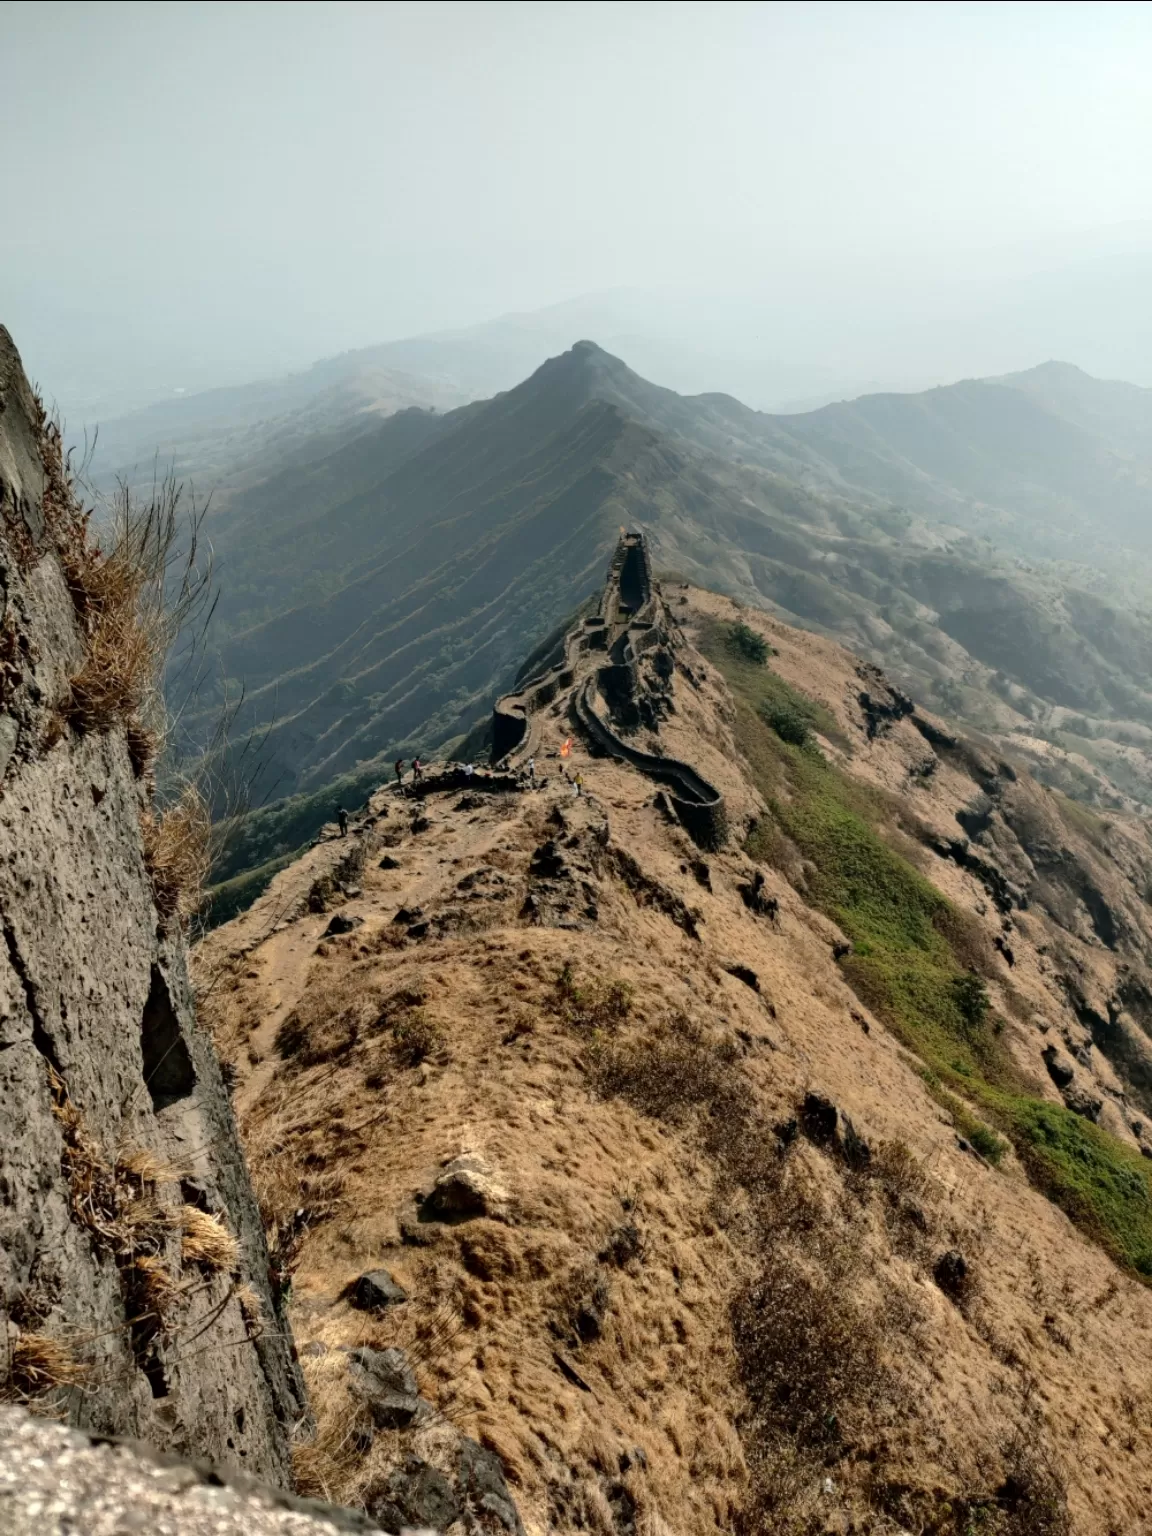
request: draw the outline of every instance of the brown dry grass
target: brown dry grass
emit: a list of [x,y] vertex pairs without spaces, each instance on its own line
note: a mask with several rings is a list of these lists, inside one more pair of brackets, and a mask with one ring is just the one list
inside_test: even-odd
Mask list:
[[[614,764],[594,759],[580,768],[612,815],[612,835],[682,899],[702,906],[701,944],[691,946],[658,907],[638,907],[614,873],[598,873],[598,923],[580,934],[508,922],[482,940],[430,937],[394,948],[374,942],[399,905],[451,903],[458,871],[497,851],[510,875],[522,876],[541,835],[529,816],[446,821],[427,842],[405,841],[402,869],[364,878],[362,942],[313,960],[322,923],[308,917],[269,939],[228,1009],[292,1010],[320,1060],[307,1067],[297,1051],[251,1096],[248,1127],[270,1150],[263,1169],[295,1267],[289,1307],[321,1418],[331,1413],[327,1466],[316,1446],[302,1452],[310,1490],[349,1501],[404,1454],[404,1443],[382,1436],[363,1453],[342,1387],[344,1348],[365,1341],[346,1288],[366,1268],[388,1265],[411,1297],[379,1339],[395,1345],[459,1281],[450,1319],[456,1342],[420,1379],[423,1392],[463,1432],[500,1448],[527,1525],[560,1531],[625,1529],[616,1483],[635,1491],[639,1532],[650,1497],[671,1529],[697,1536],[739,1528],[774,1531],[932,1532],[934,1536],[1060,1531],[1060,1470],[1017,1489],[1006,1451],[1029,1373],[1043,1382],[1043,1411],[1029,1437],[1066,1457],[1077,1527],[1086,1536],[1141,1527],[1152,1429],[1121,1416],[1120,1391],[1145,1384],[1152,1313],[1123,1284],[1108,1307],[1075,1315],[1054,1300],[1070,1274],[1087,1297],[1104,1294],[1107,1260],[1078,1241],[1012,1167],[997,1175],[961,1149],[906,1060],[850,993],[831,956],[836,936],[796,892],[785,892],[779,924],[760,923],[733,894],[747,864],[735,847],[710,857],[713,891],[701,891],[685,868],[687,843],[653,814],[650,787]],[[477,1220],[443,1232],[420,1224],[413,1198],[462,1147],[482,1151],[513,1195],[515,1222]],[[699,691],[677,686],[676,750],[723,785],[735,823],[758,808],[741,784],[704,674]],[[420,976],[445,1046],[413,1072],[395,1070],[391,1017],[378,1029],[375,1001]],[[809,1089],[830,1097],[872,1147],[870,1161],[786,1138],[798,1102]],[[858,756],[859,771],[898,788],[925,748],[894,733]],[[829,670],[823,695],[851,722],[860,681],[828,643],[793,637]],[[961,1311],[932,1278],[937,1260],[955,1247],[981,1280],[976,1304]],[[939,824],[972,791],[947,764],[916,800]],[[302,1190],[320,1171],[346,1182],[328,1221]],[[1063,1019],[1058,1002],[1042,1007],[1026,961],[1012,979],[1047,1018]],[[728,960],[749,964],[763,982],[758,995],[723,974]],[[1033,1247],[1049,1296],[1033,1303],[1023,1268]],[[975,906],[970,878],[949,864],[947,895]],[[983,949],[977,927],[954,937],[977,966]],[[648,1461],[620,1476],[620,1455],[637,1445]],[[362,998],[351,1044],[338,1016]],[[1041,1319],[1051,1311],[1068,1342],[1058,1343]],[[293,1228],[293,1210],[309,1204],[308,1227]],[[555,986],[567,958],[571,984]]]
[[239,1242],[227,1228],[220,1217],[200,1210],[194,1206],[184,1205],[179,1218],[182,1235],[182,1256],[185,1264],[193,1264],[210,1273],[232,1273],[237,1269],[239,1257]]
[[245,1282],[236,1287],[236,1295],[249,1337],[254,1338],[258,1337],[264,1332],[264,1310],[260,1296],[249,1283]]
[[336,1351],[317,1357],[305,1357],[302,1363],[310,1401],[318,1428],[313,1439],[293,1445],[293,1469],[298,1492],[334,1503],[356,1497],[361,1482],[365,1451],[371,1446],[374,1432],[371,1415],[365,1402],[352,1388],[346,1356]]
[[[123,484],[110,505],[101,538],[96,535],[92,508],[84,505],[58,426],[38,403],[41,458],[46,472],[44,511],[49,536],[57,552],[83,636],[85,656],[45,738],[49,746],[68,725],[81,733],[121,729],[136,776],[142,776],[160,754],[168,724],[161,686],[164,663],[174,640],[208,610],[212,564],[200,561],[200,519],[194,508],[185,520],[181,488],[171,476],[156,484],[149,499],[139,503]],[[199,907],[210,863],[210,818],[204,796],[190,783],[163,810],[147,809],[142,814],[145,855],[161,917],[187,921]]]
[[175,801],[158,812],[150,808],[141,817],[144,857],[157,909],[163,918],[188,923],[201,906],[212,858],[211,840],[212,826],[209,809],[198,787],[189,782]]
[[87,1377],[87,1368],[75,1356],[70,1346],[59,1338],[37,1332],[21,1332],[10,1346],[8,1382],[0,1384],[0,1396],[10,1395],[20,1399],[34,1398],[62,1388],[81,1385]]

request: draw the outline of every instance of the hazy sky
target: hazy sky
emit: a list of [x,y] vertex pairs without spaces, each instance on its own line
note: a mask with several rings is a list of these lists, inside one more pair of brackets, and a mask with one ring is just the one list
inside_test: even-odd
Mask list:
[[[99,378],[203,385],[418,331],[457,325],[617,286],[752,297],[838,315],[859,316],[864,327],[847,366],[882,374],[884,329],[868,326],[868,287],[966,285],[1102,257],[1138,273],[1152,247],[1152,7],[1140,4],[540,4],[52,4],[0,3],[0,313],[43,382],[82,395]],[[814,352],[834,346],[827,317],[812,326]],[[795,315],[786,350],[804,347],[805,325]],[[909,311],[908,329],[923,328],[925,309]],[[1086,337],[1114,323],[1085,320]]]

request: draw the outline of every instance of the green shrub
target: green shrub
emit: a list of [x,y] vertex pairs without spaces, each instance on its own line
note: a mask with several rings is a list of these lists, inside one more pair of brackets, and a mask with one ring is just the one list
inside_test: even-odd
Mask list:
[[764,707],[762,713],[765,720],[780,738],[784,742],[801,748],[809,745],[812,739],[812,724],[806,713],[791,701],[778,701]]
[[755,665],[764,665],[773,653],[770,645],[764,638],[743,621],[731,623],[727,630],[726,643],[730,652]]

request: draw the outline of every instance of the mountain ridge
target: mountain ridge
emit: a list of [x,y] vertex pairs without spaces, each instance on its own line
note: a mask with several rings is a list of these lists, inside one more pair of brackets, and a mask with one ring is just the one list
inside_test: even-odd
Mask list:
[[[1149,618],[1059,566],[995,552],[981,531],[1027,528],[1028,509],[1046,487],[1056,508],[1058,469],[1034,470],[1056,438],[1079,466],[1078,496],[1111,483],[1119,457],[1007,384],[976,381],[917,396],[882,396],[797,417],[766,416],[720,393],[688,398],[649,382],[589,340],[546,362],[514,389],[444,414],[402,411],[300,469],[293,467],[231,496],[211,520],[223,590],[216,620],[221,674],[248,688],[238,729],[268,731],[261,793],[314,794],[351,773],[364,786],[389,758],[431,748],[466,730],[514,672],[523,641],[540,638],[591,591],[620,525],[646,528],[660,564],[838,636],[894,670],[902,685],[989,729],[1058,735],[1065,717],[1152,724]],[[1147,795],[1150,769],[1103,730],[1082,736],[1077,753],[1108,760],[1130,794]],[[1049,768],[1067,786],[1091,793],[1092,767],[1070,766],[1058,741]],[[992,479],[1014,491],[998,506],[974,493]],[[1077,508],[1066,474],[1059,489],[1066,517]],[[1120,533],[1130,507],[1112,515]]]

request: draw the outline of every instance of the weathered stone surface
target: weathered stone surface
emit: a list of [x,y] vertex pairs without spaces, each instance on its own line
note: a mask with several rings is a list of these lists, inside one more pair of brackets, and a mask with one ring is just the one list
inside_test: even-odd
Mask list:
[[477,1515],[482,1513],[495,1519],[501,1527],[515,1536],[523,1536],[523,1526],[507,1485],[500,1459],[491,1451],[468,1438],[461,1438],[457,1461],[459,1485],[469,1509]]
[[333,1536],[337,1532],[378,1533],[379,1527],[362,1512],[294,1496],[238,1471],[201,1461],[190,1464],[136,1442],[120,1443],[30,1416],[19,1408],[0,1404],[0,1527],[6,1536],[133,1536],[145,1531],[165,1536]]
[[806,1137],[818,1145],[824,1145],[832,1141],[837,1133],[839,1117],[837,1107],[829,1099],[813,1092],[809,1092],[802,1103],[798,1117],[800,1128]]
[[1055,1045],[1050,1044],[1041,1052],[1044,1063],[1050,1077],[1058,1088],[1066,1088],[1072,1083],[1075,1073],[1074,1066]]
[[362,926],[364,921],[362,917],[340,913],[336,913],[331,919],[325,930],[325,936],[336,936],[349,933]]
[[422,1215],[438,1220],[458,1220],[484,1216],[502,1216],[507,1212],[508,1194],[486,1160],[474,1154],[463,1154],[450,1162],[436,1179],[433,1189],[424,1201]]
[[380,1429],[407,1429],[430,1414],[432,1408],[420,1398],[417,1381],[404,1352],[396,1347],[380,1350],[364,1347],[352,1351],[349,1357],[354,1383],[370,1410],[374,1424]]
[[363,1310],[379,1310],[406,1302],[408,1298],[408,1292],[396,1282],[386,1269],[377,1269],[361,1275],[353,1288],[350,1299],[352,1305]]
[[971,1276],[970,1267],[964,1255],[956,1250],[949,1250],[938,1258],[933,1271],[934,1279],[941,1290],[953,1300],[958,1301],[964,1298],[971,1286]]
[[[144,859],[140,814],[148,802],[121,728],[83,734],[50,725],[83,659],[83,633],[40,507],[45,475],[38,455],[34,407],[9,336],[0,328],[0,562],[8,595],[4,620],[21,666],[1,684],[12,744],[0,789],[0,1265],[0,1327],[66,1341],[83,1383],[44,1393],[37,1405],[83,1426],[238,1465],[276,1481],[288,1479],[288,1429],[305,1411],[301,1386],[269,1279],[268,1253],[215,1053],[195,1021],[182,935],[165,928],[155,907]],[[175,1174],[158,1173],[153,1194],[166,1232],[161,1260],[185,1293],[158,1329],[125,1326],[138,1309],[130,1266],[117,1262],[115,1240],[85,1224],[71,1195],[81,1137],[83,1154],[113,1191],[127,1188],[117,1162],[147,1152],[157,1168],[180,1168],[201,1202],[240,1242],[234,1273],[183,1272],[178,1225],[185,1194]],[[262,1325],[236,1295],[241,1284],[258,1303]]]
[[1074,1113],[1095,1123],[1099,1120],[1103,1106],[1102,1098],[1075,1084],[1064,1090],[1063,1096],[1066,1107]]
[[405,1529],[412,1530],[465,1532],[473,1536],[490,1533],[524,1536],[523,1524],[507,1483],[500,1457],[445,1423],[430,1431],[416,1432],[402,1461],[366,1490],[365,1508],[383,1530],[397,1534]]
[[408,1456],[401,1466],[394,1468],[383,1482],[370,1490],[366,1502],[367,1510],[385,1531],[397,1533],[404,1529],[423,1529],[442,1531],[461,1518],[465,1510],[458,1490],[443,1472],[419,1457]]

